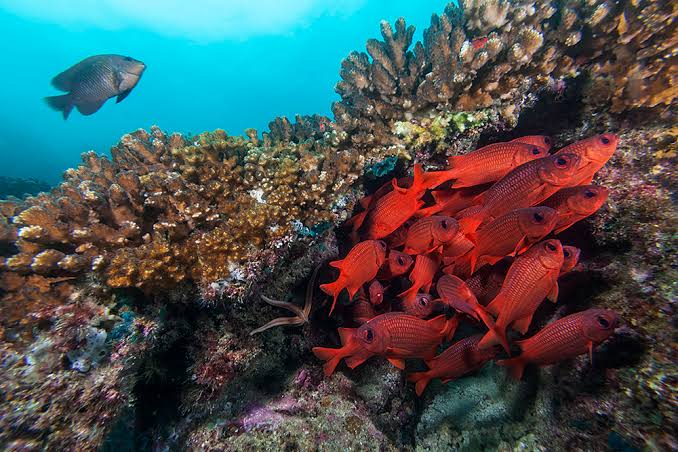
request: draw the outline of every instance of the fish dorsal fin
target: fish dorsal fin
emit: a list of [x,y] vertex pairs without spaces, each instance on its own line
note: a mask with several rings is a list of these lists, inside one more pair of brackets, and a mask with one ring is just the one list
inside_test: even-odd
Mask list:
[[405,363],[403,359],[391,358],[387,358],[387,360],[397,368],[402,370],[405,369]]
[[84,115],[90,115],[98,111],[107,99],[97,100],[87,102],[83,101],[79,101],[76,105],[79,112]]
[[341,269],[342,267],[343,259],[340,260],[332,261],[328,264],[331,266],[335,268]]
[[77,76],[81,69],[83,64],[86,60],[83,61],[60,73],[53,78],[51,82],[54,87],[62,91],[72,91],[73,87],[73,81]]

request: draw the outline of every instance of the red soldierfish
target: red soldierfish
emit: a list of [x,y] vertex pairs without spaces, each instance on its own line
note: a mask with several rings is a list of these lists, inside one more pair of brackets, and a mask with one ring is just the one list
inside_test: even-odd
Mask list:
[[481,305],[485,306],[491,302],[499,293],[509,267],[513,259],[508,259],[501,261],[493,266],[487,266],[474,273],[474,275],[464,281],[477,298]]
[[[539,241],[552,231],[558,219],[556,211],[548,207],[539,206],[514,210],[491,221],[474,233],[468,235],[469,240],[475,243],[475,247],[467,254],[468,274],[460,269],[460,273],[471,275],[477,268],[487,264],[492,265],[507,256],[514,256],[524,251],[531,245]],[[460,268],[466,267],[462,262],[458,262]]]
[[403,313],[424,319],[432,315],[436,311],[439,306],[437,302],[435,302],[429,294],[418,293],[413,300],[403,300],[401,303],[401,308]]
[[613,311],[601,309],[590,309],[566,316],[548,325],[536,334],[528,339],[516,342],[521,350],[520,356],[510,359],[497,361],[499,365],[508,367],[512,376],[517,379],[521,378],[525,367],[529,362],[541,366],[550,365],[588,352],[591,360],[594,346],[598,345],[612,335],[619,322],[619,316]]
[[581,186],[566,188],[560,190],[544,201],[542,204],[556,210],[558,214],[558,219],[554,229],[554,233],[558,234],[571,226],[575,223],[593,214],[604,204],[608,197],[609,191],[606,187],[593,185],[581,185]]
[[579,156],[580,160],[577,170],[577,176],[572,185],[586,185],[591,184],[593,177],[597,171],[599,171],[611,157],[615,151],[618,143],[618,138],[615,134],[606,133],[601,135],[597,135],[571,144],[559,150],[555,155],[571,154],[575,154]]
[[435,179],[435,183],[429,182],[428,186],[437,186],[448,180],[453,180],[450,188],[458,188],[469,187],[494,182],[502,178],[513,169],[527,162],[548,156],[548,150],[544,148],[530,144],[515,142],[504,142],[491,144],[464,155],[448,157],[449,170],[426,173],[427,179],[431,180]]
[[375,279],[368,287],[369,300],[371,304],[375,306],[379,305],[383,302],[384,296],[384,289],[380,282]]
[[447,243],[452,241],[459,233],[459,227],[456,220],[450,217],[442,216],[430,216],[418,220],[408,229],[405,241],[405,246],[403,251],[408,254],[425,254],[437,250]]
[[452,275],[443,275],[438,280],[436,286],[437,291],[440,298],[444,303],[459,312],[461,312],[473,318],[478,321],[483,321],[487,327],[491,329],[494,324],[494,321],[480,304],[471,290],[460,278]]
[[441,315],[427,321],[416,317],[399,312],[392,312],[377,316],[360,327],[356,333],[356,337],[363,348],[375,355],[384,356],[398,368],[404,368],[403,359],[410,358],[430,359],[434,357],[438,346],[448,334],[450,326],[445,316]]
[[506,338],[506,330],[510,325],[522,334],[526,332],[531,322],[534,312],[546,296],[553,302],[557,301],[558,289],[557,279],[564,260],[562,245],[558,240],[550,239],[534,245],[527,252],[515,259],[509,270],[499,293],[486,309],[498,318],[494,326],[483,338],[480,344],[481,349],[500,343],[509,354],[509,343]]
[[435,253],[431,253],[429,254],[421,254],[416,256],[414,267],[409,276],[409,280],[413,283],[410,288],[398,295],[406,301],[410,301],[414,300],[419,290],[423,288],[423,291],[428,293],[434,277],[439,267],[441,259],[439,254]]
[[424,204],[420,199],[423,195],[426,189],[423,172],[421,165],[415,163],[414,170],[414,178],[411,188],[405,188],[399,187],[394,179],[392,183],[394,189],[376,201],[375,205],[369,212],[365,220],[365,236],[369,239],[378,239],[386,237],[393,232],[415,214],[418,209]]
[[563,246],[564,260],[563,264],[560,271],[561,276],[566,273],[572,270],[577,264],[579,260],[581,250],[579,248],[572,246]]
[[560,189],[572,185],[580,158],[574,154],[561,154],[530,161],[514,169],[473,201],[479,204],[464,210],[457,215],[461,228],[464,233],[474,232],[482,223],[490,221],[515,209],[529,207],[538,204]]
[[[359,200],[359,204],[364,210],[356,214],[344,223],[345,227],[351,227],[353,234],[357,234],[357,231],[361,228],[368,213],[374,206],[378,200],[386,194],[393,190],[393,181],[388,181],[379,188],[372,194],[364,197]],[[409,187],[412,183],[412,178],[408,176],[398,179],[396,183],[400,187]]]
[[495,348],[485,349],[478,349],[478,343],[481,339],[481,335],[477,335],[468,337],[456,342],[436,357],[426,362],[429,369],[428,371],[409,374],[407,380],[415,383],[415,390],[417,395],[421,396],[430,381],[434,378],[440,378],[444,384],[448,382],[479,369],[488,361],[494,358],[496,354]]
[[386,250],[386,244],[382,241],[370,240],[359,243],[352,248],[346,257],[342,260],[330,262],[331,266],[340,269],[340,273],[338,279],[332,283],[320,285],[320,289],[327,294],[333,296],[333,300],[330,315],[333,311],[339,294],[345,287],[348,291],[349,295],[351,299],[364,283],[374,279],[379,269],[385,260]]
[[356,323],[361,324],[365,323],[379,314],[374,308],[374,307],[365,294],[363,289],[361,288],[354,298],[353,302],[350,309],[352,318]]
[[518,142],[523,143],[530,144],[542,147],[548,151],[552,148],[553,144],[552,138],[548,136],[538,135],[531,135],[529,136],[525,136],[521,137],[511,140],[511,142]]
[[313,347],[312,351],[316,357],[327,362],[323,365],[325,376],[330,376],[334,371],[339,362],[344,359],[348,367],[352,369],[356,367],[374,355],[374,354],[364,348],[356,336],[357,329],[353,328],[338,328],[342,347],[337,349],[321,347]]
[[381,280],[388,280],[404,274],[408,272],[412,266],[414,262],[413,258],[411,256],[396,250],[391,249],[389,252],[388,257],[376,277]]
[[435,202],[434,205],[420,209],[415,215],[417,217],[424,217],[437,214],[448,216],[453,216],[472,205],[473,199],[478,195],[487,189],[490,185],[482,185],[469,188],[459,189],[447,189],[432,191],[431,194]]

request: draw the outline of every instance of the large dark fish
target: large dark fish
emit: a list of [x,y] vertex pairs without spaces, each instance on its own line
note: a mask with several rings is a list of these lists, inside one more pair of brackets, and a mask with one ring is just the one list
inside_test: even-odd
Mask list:
[[46,101],[50,107],[63,113],[63,118],[67,119],[74,105],[82,115],[90,115],[98,111],[108,98],[117,96],[116,104],[126,98],[138,82],[146,67],[144,63],[129,57],[112,54],[90,56],[53,78],[52,85],[57,89],[68,92],[68,94],[58,96],[46,97]]

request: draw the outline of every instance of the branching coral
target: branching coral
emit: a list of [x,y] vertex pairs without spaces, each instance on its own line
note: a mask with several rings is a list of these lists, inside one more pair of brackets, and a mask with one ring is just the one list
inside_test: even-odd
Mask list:
[[[64,300],[71,284],[59,284],[62,277],[75,277],[93,272],[102,276],[110,287],[138,287],[146,291],[169,288],[184,280],[192,280],[204,285],[228,277],[257,250],[278,246],[288,237],[294,236],[300,225],[310,226],[335,219],[333,205],[343,197],[362,171],[364,157],[350,151],[337,149],[335,132],[331,131],[326,117],[300,118],[294,125],[283,117],[271,122],[271,131],[259,139],[255,130],[248,131],[249,137],[229,136],[224,132],[205,133],[189,139],[178,134],[167,135],[154,126],[150,133],[141,130],[125,136],[112,150],[112,161],[89,152],[83,155],[84,164],[76,169],[67,171],[64,182],[50,193],[44,193],[20,203],[5,202],[0,223],[6,257],[4,261],[3,286],[6,292],[2,309],[4,324],[13,324],[32,308],[28,305],[36,289],[40,299],[56,291],[53,301]],[[8,315],[7,310],[19,309],[18,315]]]

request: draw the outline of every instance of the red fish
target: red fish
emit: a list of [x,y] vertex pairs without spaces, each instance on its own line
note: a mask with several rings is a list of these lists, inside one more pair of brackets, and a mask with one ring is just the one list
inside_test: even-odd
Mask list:
[[414,217],[409,219],[404,223],[397,229],[392,233],[384,239],[388,244],[390,249],[398,248],[404,245],[406,240],[409,228],[417,221]]
[[480,50],[480,49],[484,48],[487,43],[489,38],[486,35],[485,37],[481,37],[473,39],[471,42],[472,47],[476,50]]
[[390,250],[385,264],[377,275],[379,280],[388,280],[404,274],[408,272],[412,266],[414,262],[413,258],[409,255],[396,250]]
[[368,287],[369,300],[371,304],[376,306],[382,304],[384,297],[384,289],[380,282],[375,279]]
[[503,347],[510,354],[506,331],[509,325],[522,334],[526,332],[531,322],[534,312],[546,296],[553,302],[557,301],[558,291],[557,279],[564,260],[562,245],[558,240],[550,239],[534,245],[527,252],[515,259],[508,272],[498,296],[487,307],[487,311],[494,315],[498,316],[495,325],[483,338],[480,344],[481,349],[500,343]]
[[438,346],[449,333],[450,325],[445,316],[441,315],[429,320],[425,320],[399,312],[393,312],[378,316],[361,326],[356,333],[356,337],[360,343],[361,347],[375,355],[385,356],[392,364],[401,369],[405,368],[403,359],[410,358],[430,359],[434,357]]
[[619,316],[613,311],[601,309],[591,309],[566,316],[548,325],[536,334],[528,339],[516,342],[521,350],[520,356],[510,359],[497,361],[499,365],[508,367],[511,375],[517,379],[521,379],[525,366],[529,363],[544,366],[556,363],[588,352],[591,360],[594,346],[598,345],[612,335],[619,322]]
[[609,191],[606,187],[593,185],[581,185],[581,186],[566,188],[560,190],[544,201],[542,204],[556,210],[558,214],[558,219],[554,229],[554,233],[558,234],[571,226],[575,223],[595,213],[605,202],[609,195]]
[[456,220],[450,217],[442,216],[432,216],[418,219],[409,229],[406,236],[404,252],[408,254],[425,254],[441,248],[445,244],[452,241],[459,233],[459,228]]
[[[379,188],[372,194],[364,197],[359,200],[359,205],[364,209],[343,223],[345,227],[351,227],[353,233],[355,234],[361,228],[368,213],[374,206],[378,200],[386,194],[393,190],[393,181],[388,181]],[[412,183],[412,178],[408,176],[397,180],[396,184],[400,187],[408,188]]]
[[448,264],[455,262],[460,257],[470,252],[474,247],[474,243],[460,233],[454,239],[443,246],[443,263]]
[[514,256],[521,253],[534,243],[538,242],[552,231],[558,219],[556,211],[548,207],[541,206],[514,210],[497,218],[480,228],[477,232],[469,234],[468,237],[476,246],[467,254],[465,262],[459,262],[460,269],[454,271],[466,275],[472,275],[476,268],[488,264],[492,265],[506,256]]
[[420,199],[423,195],[426,189],[423,171],[420,164],[416,164],[414,168],[414,178],[411,188],[405,188],[399,187],[394,179],[392,182],[393,190],[377,200],[373,208],[369,212],[365,221],[365,234],[368,239],[378,239],[386,237],[393,232],[415,214],[424,203]]
[[398,295],[400,297],[406,301],[410,301],[414,300],[419,290],[423,288],[424,292],[429,292],[433,279],[440,265],[440,256],[436,253],[431,253],[429,254],[421,254],[416,256],[414,267],[409,276],[409,280],[413,283],[410,288]]
[[430,381],[434,378],[440,378],[443,383],[447,383],[466,374],[473,372],[479,369],[488,361],[494,358],[496,354],[495,348],[485,349],[478,349],[478,343],[481,339],[481,335],[476,335],[468,337],[456,342],[436,357],[426,362],[429,369],[428,371],[409,374],[407,380],[415,383],[415,390],[417,395],[421,396]]
[[474,199],[479,205],[468,208],[457,215],[462,230],[466,233],[474,232],[482,223],[486,222],[519,208],[530,207],[538,204],[560,189],[568,186],[572,186],[579,162],[579,156],[572,154],[561,154],[530,161],[514,169],[485,192]]
[[365,323],[379,314],[374,308],[371,302],[369,301],[362,288],[361,288],[354,298],[351,308],[352,319],[359,324]]
[[312,351],[316,357],[327,362],[323,365],[325,376],[330,376],[334,371],[341,360],[344,359],[348,367],[352,369],[356,367],[374,355],[374,354],[364,348],[356,336],[357,329],[353,328],[338,328],[338,332],[341,340],[342,347],[337,349],[321,347],[313,347]]
[[432,315],[439,307],[438,303],[435,302],[429,294],[418,293],[413,300],[403,300],[401,303],[401,308],[403,313],[424,319]]
[[484,306],[488,304],[498,295],[504,280],[512,259],[509,258],[501,261],[493,266],[487,266],[474,273],[474,275],[464,281],[477,298],[480,304]]
[[579,248],[572,246],[563,246],[564,261],[560,271],[560,276],[572,270],[577,264],[579,260],[581,250]]
[[455,215],[460,211],[471,206],[474,198],[487,189],[490,185],[483,185],[460,189],[449,189],[432,191],[431,194],[434,200],[435,204],[431,206],[420,209],[415,215],[417,217],[424,217],[439,214],[449,216]]
[[618,142],[618,137],[610,133],[600,134],[571,144],[559,150],[555,155],[572,154],[576,154],[580,159],[577,171],[577,175],[576,179],[572,185],[586,185],[591,184],[593,177],[605,164],[615,152]]
[[550,136],[536,135],[532,135],[528,136],[518,137],[510,142],[517,142],[535,145],[543,148],[548,151],[552,148],[553,144],[553,140]]
[[471,290],[460,278],[450,275],[442,275],[437,282],[436,289],[441,300],[447,305],[459,312],[461,312],[473,318],[478,321],[483,321],[487,327],[491,329],[494,324],[494,321],[480,304]]
[[529,144],[516,142],[502,142],[488,145],[464,155],[448,157],[449,170],[426,173],[426,177],[429,181],[428,185],[432,187],[439,185],[449,180],[454,180],[450,188],[458,188],[469,187],[489,183],[499,180],[515,168],[527,162],[548,156],[548,149]]
[[330,262],[331,266],[340,269],[340,273],[338,279],[332,283],[320,285],[320,289],[327,294],[333,296],[333,300],[330,315],[333,311],[339,294],[345,287],[348,291],[349,295],[351,299],[364,283],[374,279],[379,269],[385,260],[386,250],[386,244],[382,241],[369,240],[359,243],[352,248],[346,257],[342,260]]

